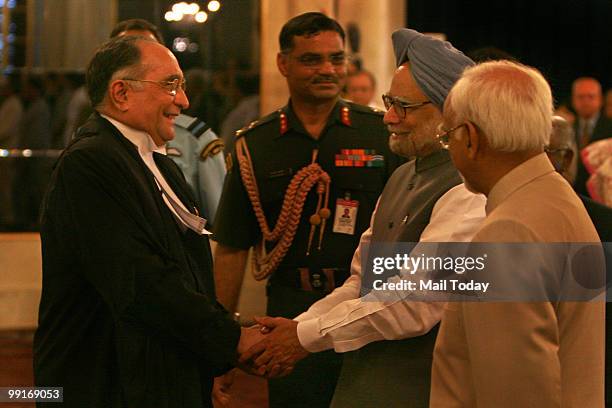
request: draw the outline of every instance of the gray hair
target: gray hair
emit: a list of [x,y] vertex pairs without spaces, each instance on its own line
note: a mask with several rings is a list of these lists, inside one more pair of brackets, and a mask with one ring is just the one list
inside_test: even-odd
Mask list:
[[141,53],[137,42],[152,42],[156,43],[156,41],[142,37],[132,36],[125,36],[112,38],[100,46],[89,63],[86,73],[86,79],[88,92],[92,107],[97,108],[104,100],[110,83],[114,80],[130,73],[135,75],[144,69],[140,62],[141,58]]
[[448,106],[455,115],[458,122],[470,121],[479,127],[486,136],[490,147],[495,150],[509,152],[542,149],[548,145],[552,126],[553,102],[550,86],[540,72],[534,68],[506,60],[486,62],[466,69],[449,94]]

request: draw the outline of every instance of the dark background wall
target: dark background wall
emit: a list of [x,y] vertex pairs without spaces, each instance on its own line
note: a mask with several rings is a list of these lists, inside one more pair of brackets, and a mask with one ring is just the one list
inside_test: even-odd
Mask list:
[[[141,18],[151,21],[160,28],[165,38],[166,46],[172,49],[173,39],[178,37],[187,38],[198,44],[198,51],[192,52],[175,53],[183,70],[195,67],[213,70],[226,68],[228,61],[252,68],[257,68],[259,50],[252,46],[260,28],[251,23],[258,20],[258,0],[221,0],[222,7],[217,13],[208,13],[209,18],[204,24],[165,21],[163,17],[166,11],[170,10],[173,4],[180,0],[118,0],[118,21],[133,18]],[[208,1],[196,1],[204,11]]]
[[[523,63],[534,66],[542,71],[551,84],[557,102],[563,101],[570,96],[571,82],[578,76],[593,76],[601,82],[604,90],[612,86],[612,0],[407,0],[407,26],[420,31],[445,33],[453,45],[465,52],[486,46],[494,46],[508,52]],[[213,70],[226,68],[228,60],[257,69],[257,50],[253,49],[258,30],[252,22],[257,20],[257,0],[224,0],[220,12],[203,25],[184,25],[163,21],[163,14],[175,2],[170,0],[119,0],[118,20],[137,17],[145,18],[157,24],[162,30],[170,48],[175,37],[188,37],[199,43],[199,50],[195,53],[176,53],[183,69],[195,66]],[[201,0],[200,5],[204,6],[206,2]]]
[[572,81],[579,76],[593,76],[600,81],[605,92],[612,84],[612,0],[488,0],[407,0],[407,26],[420,31],[445,33],[449,41],[457,48],[465,52],[484,46],[494,46],[508,52],[523,63],[537,67],[551,83],[556,101],[561,102],[570,95]]

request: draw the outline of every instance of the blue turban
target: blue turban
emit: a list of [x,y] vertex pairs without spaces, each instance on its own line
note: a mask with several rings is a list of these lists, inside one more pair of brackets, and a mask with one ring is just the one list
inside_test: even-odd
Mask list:
[[416,83],[429,100],[442,110],[444,102],[451,88],[461,75],[465,68],[474,65],[473,61],[446,41],[441,41],[413,30],[404,28],[395,31],[392,35],[392,39],[397,67],[409,60],[411,71]]

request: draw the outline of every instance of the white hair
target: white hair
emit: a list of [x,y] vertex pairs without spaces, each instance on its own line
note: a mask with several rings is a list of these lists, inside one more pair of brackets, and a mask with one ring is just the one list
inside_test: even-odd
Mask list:
[[449,94],[447,107],[451,109],[459,123],[469,121],[478,126],[486,135],[489,146],[495,150],[509,152],[542,149],[548,145],[552,127],[551,118],[553,114],[553,101],[550,87],[541,73],[534,68],[506,60],[486,62],[467,68]]

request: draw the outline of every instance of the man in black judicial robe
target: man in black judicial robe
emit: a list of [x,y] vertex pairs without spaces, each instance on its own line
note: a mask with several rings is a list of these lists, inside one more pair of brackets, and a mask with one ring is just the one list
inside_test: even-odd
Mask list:
[[[182,73],[173,55],[163,45],[141,38],[126,37],[109,41],[99,49],[88,67],[88,89],[95,111],[56,164],[44,203],[42,222],[43,286],[38,328],[34,342],[34,362],[36,385],[62,387],[64,404],[49,403],[49,407],[209,407],[213,377],[231,369],[239,351],[257,331],[241,329],[215,300],[210,247],[195,202],[178,167],[163,154],[165,143],[173,137],[174,117],[188,106]],[[187,215],[172,205],[188,210]]]

